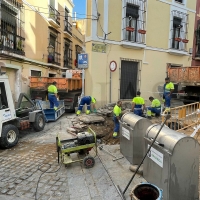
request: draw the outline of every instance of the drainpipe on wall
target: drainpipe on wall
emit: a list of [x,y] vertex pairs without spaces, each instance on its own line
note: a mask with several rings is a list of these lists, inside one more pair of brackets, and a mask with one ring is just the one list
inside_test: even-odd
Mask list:
[[111,86],[112,80],[111,82],[112,78],[112,72],[110,70],[110,102],[111,104],[111,99],[112,87],[111,88],[112,84]]

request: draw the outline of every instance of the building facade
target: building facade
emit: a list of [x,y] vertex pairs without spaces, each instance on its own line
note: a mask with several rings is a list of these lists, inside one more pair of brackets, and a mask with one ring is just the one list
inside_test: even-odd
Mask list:
[[196,9],[196,1],[184,0],[159,0],[155,1],[137,0],[124,0],[120,1],[112,0],[87,0],[87,14],[92,19],[87,19],[86,38],[86,49],[89,59],[89,66],[86,70],[86,95],[91,95],[95,97],[100,105],[110,102],[115,102],[119,99],[124,100],[130,100],[136,95],[136,91],[140,90],[143,96],[147,101],[149,96],[153,96],[158,97],[158,87],[163,85],[168,66],[189,66],[191,62],[191,56],[188,49],[192,48],[193,38],[193,34]]
[[62,77],[66,70],[74,68],[74,62],[77,53],[75,48],[78,44],[83,49],[84,41],[84,35],[77,36],[77,31],[72,24],[73,20],[72,15],[74,5],[72,0],[0,0],[1,34],[0,54],[1,62],[0,60],[1,71],[5,71],[9,78],[13,97],[16,102],[20,93],[22,92],[29,93],[29,76]]

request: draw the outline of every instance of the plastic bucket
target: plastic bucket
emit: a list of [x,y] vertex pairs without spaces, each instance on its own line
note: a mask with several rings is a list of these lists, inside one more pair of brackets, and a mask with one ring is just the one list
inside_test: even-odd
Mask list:
[[142,183],[138,185],[132,190],[132,195],[134,200],[162,200],[162,190],[160,189],[156,186],[152,184],[148,183]]

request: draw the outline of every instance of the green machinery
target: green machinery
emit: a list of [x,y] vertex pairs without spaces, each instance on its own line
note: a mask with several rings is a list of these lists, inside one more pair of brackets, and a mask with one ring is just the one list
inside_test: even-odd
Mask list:
[[[89,155],[89,152],[93,147],[96,155],[97,155],[97,146],[96,135],[94,131],[90,128],[88,128],[87,132],[84,132],[78,133],[76,138],[64,140],[60,140],[59,135],[57,135],[56,140],[56,144],[58,155],[58,164],[60,161],[65,165],[76,162],[83,162],[83,165],[87,168],[91,168],[94,166],[95,162],[95,158]],[[85,155],[85,157],[75,160],[72,159],[71,156],[72,153],[77,153]]]

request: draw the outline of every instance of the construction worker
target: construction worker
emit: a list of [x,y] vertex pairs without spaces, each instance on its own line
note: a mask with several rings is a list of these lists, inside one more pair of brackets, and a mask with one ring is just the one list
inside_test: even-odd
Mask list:
[[58,83],[54,82],[48,87],[48,99],[50,103],[50,108],[54,109],[53,108],[55,109],[53,110],[57,110],[59,105],[58,101],[57,100],[57,92],[58,94],[56,84]]
[[139,116],[142,116],[143,114],[143,112],[145,108],[145,102],[143,98],[139,96],[142,94],[140,93],[142,92],[138,91],[137,90],[136,97],[133,98],[132,103],[132,110],[134,113],[135,114]]
[[157,116],[155,115],[159,116],[161,112],[161,104],[159,100],[158,99],[154,99],[151,95],[149,98],[149,99],[152,103],[150,107],[147,108],[147,117],[151,118],[151,116]]
[[117,138],[118,136],[119,130],[119,126],[120,128],[119,122],[121,114],[121,111],[122,101],[118,101],[113,110],[113,115],[114,125],[114,129],[113,138]]
[[90,114],[90,104],[93,109],[92,108],[92,112],[96,112],[95,103],[96,103],[96,99],[94,97],[90,96],[86,96],[82,98],[79,105],[78,110],[76,114],[79,115],[80,115],[81,112],[84,105],[86,104],[87,106],[86,114]]
[[164,90],[165,106],[166,106],[165,111],[170,112],[171,101],[171,97],[172,93],[174,90],[174,85],[171,81],[170,83],[170,80],[168,76],[167,78],[165,78]]

